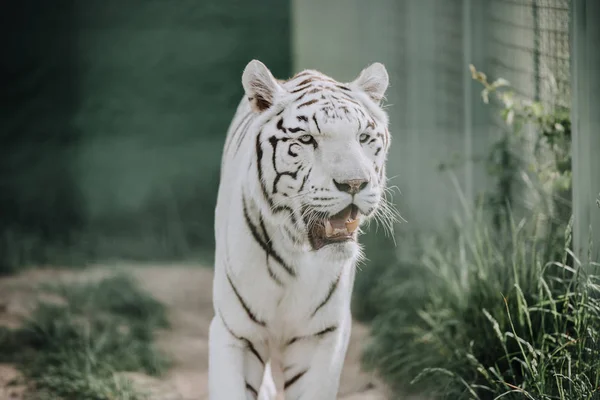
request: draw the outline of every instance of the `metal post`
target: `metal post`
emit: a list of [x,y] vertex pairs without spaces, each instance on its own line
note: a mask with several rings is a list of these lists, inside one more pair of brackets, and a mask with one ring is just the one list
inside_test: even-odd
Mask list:
[[465,165],[465,197],[472,205],[480,193],[489,189],[489,179],[483,167],[479,163],[475,163],[472,159],[479,158],[485,155],[489,148],[489,107],[484,104],[481,97],[482,87],[472,79],[468,66],[472,64],[479,70],[488,72],[488,56],[486,43],[487,39],[487,14],[488,0],[463,0],[463,63],[462,67],[464,71],[463,81],[464,89],[464,115],[465,131],[464,154],[469,158]]
[[598,261],[600,250],[600,208],[595,204],[600,191],[600,31],[600,2],[596,0],[573,0],[571,4],[572,54],[572,78],[573,102],[571,115],[572,121],[572,148],[574,236],[574,251],[581,261],[585,263],[590,255],[592,260]]

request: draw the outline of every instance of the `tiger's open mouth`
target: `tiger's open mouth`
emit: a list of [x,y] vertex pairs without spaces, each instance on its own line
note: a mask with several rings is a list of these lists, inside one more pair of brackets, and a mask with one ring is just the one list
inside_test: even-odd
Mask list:
[[357,205],[351,204],[340,212],[332,216],[318,220],[310,225],[309,230],[309,239],[314,251],[330,244],[337,243],[354,240],[355,241],[357,237],[357,231],[360,221],[359,211]]

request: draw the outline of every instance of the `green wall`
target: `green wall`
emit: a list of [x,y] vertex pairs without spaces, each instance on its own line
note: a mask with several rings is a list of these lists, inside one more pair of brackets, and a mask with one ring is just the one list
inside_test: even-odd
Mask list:
[[82,261],[122,257],[141,259],[185,258],[202,253],[210,255],[213,243],[213,217],[221,152],[228,124],[242,95],[241,72],[250,58],[262,59],[280,77],[290,76],[289,5],[287,1],[267,0],[252,3],[233,0],[131,0],[41,1],[15,2],[0,19],[2,41],[9,54],[1,60],[3,84],[7,84],[10,108],[2,111],[0,153],[0,264],[17,266],[26,263],[61,262],[64,255]]

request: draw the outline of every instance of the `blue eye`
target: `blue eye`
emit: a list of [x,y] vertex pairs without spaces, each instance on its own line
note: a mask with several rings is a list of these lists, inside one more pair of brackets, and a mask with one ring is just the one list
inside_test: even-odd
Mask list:
[[359,137],[360,144],[361,143],[365,143],[370,137],[370,135],[366,133],[362,133]]
[[315,141],[314,140],[313,136],[309,135],[303,135],[298,138],[299,141],[304,144],[311,144]]

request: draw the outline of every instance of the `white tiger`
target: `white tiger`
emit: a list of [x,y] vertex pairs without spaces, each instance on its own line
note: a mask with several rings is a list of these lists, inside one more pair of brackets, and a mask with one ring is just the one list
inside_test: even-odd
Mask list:
[[390,141],[387,115],[379,105],[388,87],[388,73],[382,64],[376,63],[364,69],[353,82],[342,84],[314,70],[306,70],[286,81],[276,80],[264,64],[254,59],[244,69],[242,81],[245,92],[228,132],[224,150],[215,219],[216,254],[213,301],[215,315],[210,325],[209,352],[209,399],[217,400],[271,399],[277,387],[279,398],[294,400],[332,400],[336,398],[351,327],[350,299],[360,247],[357,241],[358,227],[381,207],[386,180],[385,163]]

